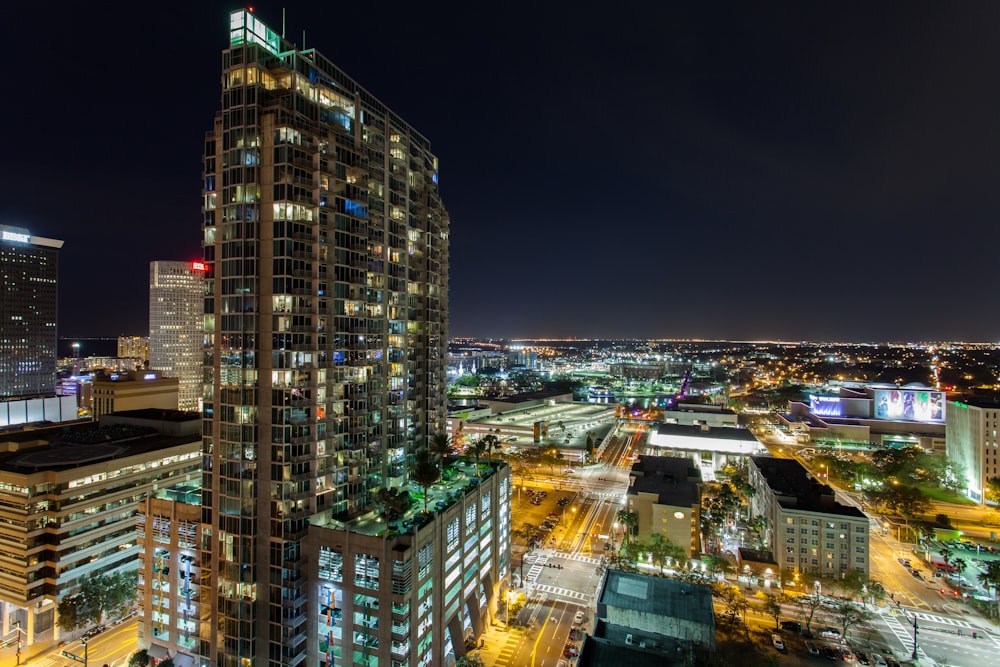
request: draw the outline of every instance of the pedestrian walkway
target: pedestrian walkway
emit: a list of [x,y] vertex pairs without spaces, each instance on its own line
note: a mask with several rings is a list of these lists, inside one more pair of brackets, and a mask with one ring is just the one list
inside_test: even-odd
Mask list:
[[523,631],[512,629],[506,635],[506,641],[502,642],[496,657],[492,664],[495,667],[508,667],[516,654],[516,650],[523,636]]
[[929,621],[945,625],[950,625],[962,628],[972,629],[973,628],[972,624],[966,621],[956,619],[952,619],[922,612],[910,612],[912,616],[914,616],[919,620]]
[[[896,615],[889,614],[881,617],[888,628],[902,644],[904,648],[908,646],[912,648],[913,642],[913,632],[912,627],[908,625],[904,625]],[[924,652],[923,648],[918,646],[917,653],[918,658],[921,664],[934,666],[937,663]]]
[[577,591],[543,584],[535,585],[535,590],[553,595],[567,598],[574,601],[579,601],[589,605],[591,596]]

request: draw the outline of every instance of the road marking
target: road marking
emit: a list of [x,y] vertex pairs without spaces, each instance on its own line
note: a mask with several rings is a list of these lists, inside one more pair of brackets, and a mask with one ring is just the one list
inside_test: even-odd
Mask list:
[[580,592],[568,589],[545,585],[536,585],[537,590],[554,595],[565,597],[575,600],[585,601],[589,602],[591,596]]
[[970,623],[965,621],[952,619],[922,612],[911,612],[917,619],[947,625],[951,625],[963,628],[967,628],[971,629],[973,627]]

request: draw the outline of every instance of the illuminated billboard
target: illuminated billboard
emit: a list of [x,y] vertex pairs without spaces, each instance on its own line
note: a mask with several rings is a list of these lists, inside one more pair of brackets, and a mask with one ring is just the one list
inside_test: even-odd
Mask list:
[[945,392],[913,390],[893,389],[891,390],[875,390],[875,418],[896,421],[913,421],[929,423],[945,423]]
[[810,396],[810,410],[815,416],[832,417],[838,417],[842,416],[842,409],[839,397],[829,396]]

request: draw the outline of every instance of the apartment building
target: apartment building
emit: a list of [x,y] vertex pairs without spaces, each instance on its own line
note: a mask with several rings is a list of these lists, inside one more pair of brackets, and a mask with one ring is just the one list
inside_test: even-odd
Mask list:
[[1000,420],[1000,402],[985,400],[947,401],[947,421],[945,427],[946,455],[964,469],[966,486],[965,493],[969,498],[982,504],[986,504],[985,488],[989,479],[1000,476],[1000,438],[997,434]]
[[[438,191],[438,161],[425,137],[315,49],[303,49],[286,40],[246,8],[229,14],[228,45],[221,55],[221,106],[204,144],[203,235],[206,294],[205,305],[204,504],[212,520],[213,632],[205,639],[209,662],[220,667],[293,667],[306,664],[309,608],[317,593],[300,565],[317,556],[304,550],[309,525],[317,515],[340,521],[349,532],[374,506],[374,494],[381,488],[406,486],[414,452],[445,425],[449,220]],[[311,32],[313,44],[336,40],[336,25]]]
[[815,480],[797,460],[752,455],[749,461],[748,481],[757,490],[751,501],[752,513],[766,518],[767,543],[774,561],[781,570],[808,572],[840,578],[853,569],[869,574],[869,518],[858,508],[837,503],[832,488]]

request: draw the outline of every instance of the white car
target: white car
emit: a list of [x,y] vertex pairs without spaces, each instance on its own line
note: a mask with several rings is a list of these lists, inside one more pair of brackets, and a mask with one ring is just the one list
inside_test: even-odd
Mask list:
[[574,618],[574,623],[581,624],[584,622],[584,613],[581,609],[581,611],[577,611]]
[[782,639],[780,635],[776,634],[771,634],[771,640],[773,645],[775,649],[781,651],[785,650],[785,646]]
[[820,631],[820,636],[825,638],[832,639],[840,639],[841,635],[840,631],[833,628],[825,628]]

